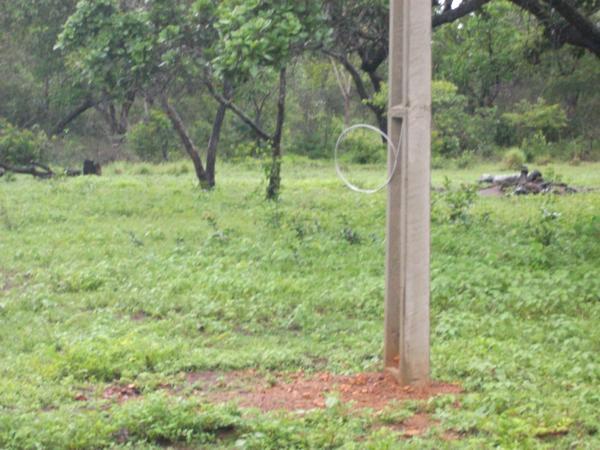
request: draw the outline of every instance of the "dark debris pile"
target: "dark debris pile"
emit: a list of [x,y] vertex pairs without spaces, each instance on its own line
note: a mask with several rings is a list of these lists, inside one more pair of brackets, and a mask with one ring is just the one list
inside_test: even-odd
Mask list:
[[519,174],[501,175],[491,175],[485,174],[478,180],[482,187],[479,191],[480,195],[487,196],[518,195],[557,194],[570,194],[579,192],[575,188],[571,187],[564,183],[544,179],[542,173],[538,170],[529,171],[527,167],[523,167]]

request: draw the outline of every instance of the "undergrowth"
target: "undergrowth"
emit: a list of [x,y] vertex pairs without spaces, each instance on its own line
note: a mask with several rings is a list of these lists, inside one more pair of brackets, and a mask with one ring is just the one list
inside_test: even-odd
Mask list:
[[[382,362],[385,195],[363,197],[345,190],[330,168],[314,163],[284,161],[283,190],[279,202],[265,202],[260,164],[223,165],[217,189],[209,194],[196,189],[193,174],[176,165],[109,166],[104,177],[64,179],[41,182],[22,177],[0,186],[0,448],[85,448],[118,447],[153,448],[168,446],[243,448],[599,448],[600,316],[600,197],[597,191],[562,197],[480,198],[460,183],[473,182],[484,170],[434,172],[434,187],[448,177],[445,191],[434,195],[432,242],[432,363],[434,379],[462,384],[466,393],[411,405],[432,415],[433,426],[424,436],[403,441],[395,431],[376,423],[404,419],[413,412],[398,404],[381,416],[373,412],[356,413],[341,405],[303,415],[249,413],[233,405],[204,405],[185,389],[186,372],[254,368],[264,372],[305,370],[350,373],[379,370]],[[597,166],[558,167],[571,184],[598,187]],[[102,392],[110,386],[132,383],[140,389],[140,398],[122,404],[103,398]],[[371,166],[361,174],[367,184],[382,172]],[[452,430],[458,440],[444,438]]]

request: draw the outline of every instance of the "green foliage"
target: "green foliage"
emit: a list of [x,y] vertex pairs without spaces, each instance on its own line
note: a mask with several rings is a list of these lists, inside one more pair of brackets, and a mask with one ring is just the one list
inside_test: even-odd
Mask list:
[[78,2],[76,11],[69,17],[59,37],[55,48],[65,54],[70,68],[77,74],[82,82],[110,92],[113,97],[125,97],[145,86],[152,86],[170,76],[184,77],[207,61],[199,57],[198,50],[203,56],[215,36],[210,23],[215,20],[209,2],[198,1],[191,9],[186,2],[154,1],[141,4],[122,2],[115,0],[83,0]]
[[464,225],[469,225],[471,221],[470,211],[477,197],[477,192],[475,186],[462,183],[458,189],[454,189],[450,179],[446,177],[443,185],[444,189],[442,193],[438,195],[435,199],[433,216],[435,220],[453,223],[460,223]]
[[516,105],[516,112],[506,113],[501,117],[514,129],[516,139],[526,139],[538,136],[551,139],[556,140],[559,136],[560,131],[567,126],[567,119],[566,114],[562,107],[558,104],[548,104],[540,97],[536,103],[530,103],[524,99]]
[[489,157],[497,135],[497,111],[493,108],[477,108],[471,115],[467,111],[468,101],[467,97],[458,93],[458,87],[449,81],[437,80],[432,83],[432,108],[433,118],[432,149],[433,155],[454,158],[463,156],[464,152]]
[[473,151],[466,151],[461,154],[456,160],[456,165],[458,169],[466,169],[471,167],[476,164],[476,159],[475,155]]
[[226,0],[220,4],[217,14],[219,19],[216,26],[219,36],[214,62],[218,72],[230,79],[244,80],[258,76],[260,67],[272,67],[278,69],[286,66],[290,60],[306,47],[323,41],[326,31],[323,26],[320,2],[310,1],[299,2],[290,0],[281,1],[267,0]]
[[[466,392],[425,402],[391,405],[384,414],[356,411],[330,399],[328,410],[295,414],[243,412],[234,407],[199,404],[198,393],[223,387],[189,382],[190,373],[223,372],[239,369],[257,369],[265,374],[326,371],[341,374],[381,369],[384,285],[385,195],[359,196],[342,188],[329,163],[295,157],[284,161],[285,189],[278,202],[264,202],[260,162],[224,163],[222,187],[210,193],[193,190],[193,172],[178,174],[190,161],[156,165],[119,163],[104,167],[103,177],[65,178],[35,184],[26,176],[0,187],[0,448],[156,448],[161,446],[231,448],[398,448],[448,448],[447,431],[457,433],[456,448],[599,448],[597,388],[600,378],[595,346],[600,339],[597,264],[600,257],[600,198],[596,190],[571,196],[484,198],[459,185],[495,168],[449,169],[433,172],[434,193],[440,191],[447,176],[453,185],[434,195],[432,232],[431,333],[433,379],[458,383]],[[403,441],[393,429],[413,411],[428,412],[435,424],[420,438]],[[572,184],[597,188],[600,184],[599,164],[561,165],[554,167]],[[106,389],[134,384],[141,395],[122,403],[103,397]],[[370,184],[385,171],[383,164],[351,167],[358,180]]]
[[520,170],[527,161],[526,154],[520,149],[515,147],[508,150],[505,154],[503,158],[503,165],[505,169],[516,170]]
[[126,442],[150,442],[166,444],[171,443],[189,443],[202,444],[214,442],[218,433],[231,431],[241,423],[238,411],[234,408],[225,408],[199,404],[195,401],[185,400],[174,400],[163,394],[150,396],[142,402],[134,402],[115,412],[114,420],[120,425],[121,434],[126,434]]
[[525,39],[524,35],[515,31],[520,13],[516,7],[507,1],[495,1],[487,4],[476,13],[465,17],[459,20],[460,26],[454,23],[437,30],[433,48],[437,77],[451,82],[458,86],[460,92],[468,95],[467,99],[471,110],[480,107],[491,107],[498,94],[502,83],[511,82],[519,72],[521,59],[514,57],[521,52]]
[[147,11],[121,10],[118,2],[114,0],[98,0],[78,2],[76,12],[69,17],[59,38],[56,46],[57,50],[68,52],[69,62],[75,72],[80,74],[82,81],[97,85],[117,95],[125,95],[134,85],[143,83],[147,78],[148,61],[152,55],[153,42],[149,37],[152,32]]
[[179,143],[171,124],[169,120],[163,112],[159,110],[154,109],[150,111],[148,119],[141,122],[132,127],[127,136],[127,140],[130,147],[142,160],[149,161],[165,161],[169,159],[169,154],[177,150]]
[[541,211],[540,218],[530,224],[530,228],[532,236],[535,240],[545,247],[549,246],[557,241],[557,233],[559,230],[558,221],[560,218],[561,214],[555,211],[550,210],[547,206],[542,206]]
[[543,155],[547,155],[549,146],[545,136],[542,131],[537,131],[532,135],[523,139],[521,146],[522,149],[524,149],[524,153],[528,162],[532,162],[538,158],[543,157]]
[[467,101],[465,97],[457,93],[458,87],[450,82],[437,80],[432,83],[432,109],[434,129],[432,136],[432,154],[447,157],[460,155],[462,151],[460,137],[459,133],[463,130],[464,125],[468,117],[465,111]]
[[39,162],[43,161],[47,150],[49,146],[49,143],[45,133],[39,130],[34,130],[20,129],[0,118],[0,163],[12,165],[23,165],[31,163],[32,161]]
[[387,161],[387,146],[382,142],[381,137],[378,133],[367,129],[358,129],[347,134],[344,140],[340,143],[339,150],[339,160],[345,163],[360,164],[372,164],[383,163]]

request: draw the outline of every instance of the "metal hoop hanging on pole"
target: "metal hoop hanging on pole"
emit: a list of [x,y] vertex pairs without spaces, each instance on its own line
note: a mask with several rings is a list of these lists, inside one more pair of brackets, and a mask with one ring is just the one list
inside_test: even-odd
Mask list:
[[[359,193],[367,194],[369,195],[377,193],[386,188],[390,183],[395,175],[399,157],[399,151],[402,145],[404,127],[403,125],[398,145],[394,145],[389,135],[385,133],[378,128],[367,124],[357,124],[346,129],[341,133],[336,143],[334,154],[334,158],[335,168],[338,176],[350,190]],[[351,132],[358,129],[365,129],[379,134],[386,142],[392,154],[392,158],[391,165],[388,170],[388,177],[384,183],[373,189],[366,189],[360,188],[349,181],[341,169],[339,159],[339,149],[346,136]]]

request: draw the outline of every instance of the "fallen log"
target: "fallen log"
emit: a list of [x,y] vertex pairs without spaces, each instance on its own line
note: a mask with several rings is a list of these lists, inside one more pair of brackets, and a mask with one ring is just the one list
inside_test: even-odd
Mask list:
[[[55,172],[48,166],[37,162],[30,162],[29,165],[21,166],[15,166],[0,162],[0,177],[8,172],[19,174],[27,174],[42,179],[49,179],[56,176]],[[74,177],[84,175],[95,175],[100,176],[102,172],[100,163],[90,160],[85,160],[83,164],[83,169],[66,169],[63,174],[68,177]]]
[[48,179],[54,177],[54,172],[47,166],[40,163],[35,162],[31,162],[28,166],[15,166],[9,165],[5,163],[0,163],[0,168],[5,172],[11,172],[19,174],[28,174],[41,179]]

